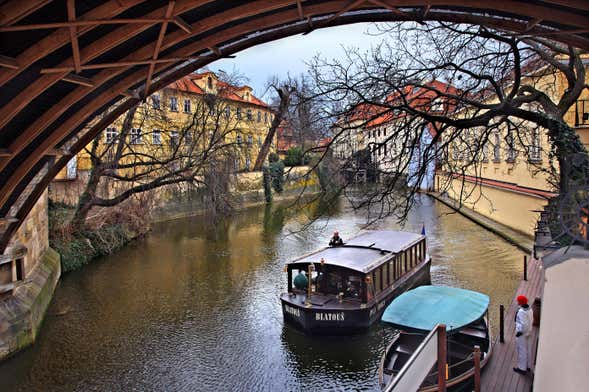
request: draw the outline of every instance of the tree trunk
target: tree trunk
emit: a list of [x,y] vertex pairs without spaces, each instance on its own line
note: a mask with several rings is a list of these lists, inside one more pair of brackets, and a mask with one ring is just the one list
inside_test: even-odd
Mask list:
[[269,152],[272,141],[281,122],[290,104],[291,95],[293,90],[287,86],[283,86],[276,89],[279,95],[280,101],[279,106],[267,135],[256,159],[253,169],[255,171],[261,170],[264,162]]
[[72,226],[77,229],[85,227],[85,222],[88,214],[94,204],[95,195],[102,175],[102,169],[93,166],[90,172],[88,182],[84,191],[80,196],[77,207],[71,222]]

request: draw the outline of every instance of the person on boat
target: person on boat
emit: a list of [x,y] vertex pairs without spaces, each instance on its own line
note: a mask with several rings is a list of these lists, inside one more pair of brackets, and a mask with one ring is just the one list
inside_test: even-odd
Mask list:
[[531,340],[530,336],[532,331],[533,316],[533,312],[528,303],[527,297],[523,295],[519,295],[517,298],[519,308],[516,313],[515,320],[516,337],[517,359],[517,366],[512,369],[519,374],[526,374],[530,370],[531,362]]
[[294,285],[296,289],[302,290],[306,290],[308,285],[308,279],[305,274],[303,270],[299,270],[299,272],[295,278],[294,279]]
[[342,239],[339,235],[338,231],[335,231],[329,243],[329,246],[341,246],[344,244]]

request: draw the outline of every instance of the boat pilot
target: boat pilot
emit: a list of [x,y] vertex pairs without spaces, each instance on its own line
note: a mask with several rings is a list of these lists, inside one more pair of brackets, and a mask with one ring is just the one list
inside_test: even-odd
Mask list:
[[335,231],[329,243],[329,246],[341,246],[344,244],[342,239],[339,235],[339,231]]
[[517,367],[512,368],[516,372],[525,375],[530,370],[531,364],[531,337],[533,318],[533,312],[528,303],[527,297],[523,295],[518,295],[517,300],[519,307],[516,313],[515,321],[517,357]]
[[295,278],[294,279],[294,285],[296,289],[302,290],[306,290],[308,285],[308,280],[304,272],[305,271],[299,270],[299,272]]

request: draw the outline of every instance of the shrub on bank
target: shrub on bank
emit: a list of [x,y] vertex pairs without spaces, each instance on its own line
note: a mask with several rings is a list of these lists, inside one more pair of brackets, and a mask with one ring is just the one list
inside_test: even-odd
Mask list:
[[117,222],[107,222],[96,228],[77,230],[71,227],[69,223],[75,209],[62,203],[49,203],[49,241],[51,247],[61,254],[62,272],[69,272],[78,269],[97,257],[110,254],[141,234],[136,228],[128,229],[134,226],[135,221],[128,224]]

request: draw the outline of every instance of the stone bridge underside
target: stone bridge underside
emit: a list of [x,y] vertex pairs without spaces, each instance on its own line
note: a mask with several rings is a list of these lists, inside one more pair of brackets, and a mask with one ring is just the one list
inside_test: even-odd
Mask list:
[[[447,21],[483,25],[519,34],[543,36],[589,50],[589,2],[585,0],[521,1],[393,0],[304,1],[288,0],[239,1],[227,0],[114,0],[110,1],[92,0],[9,0],[0,3],[0,255],[14,233],[57,172],[66,165],[67,161],[117,117],[149,94],[211,62],[252,46],[296,34],[307,34],[318,28],[368,21]],[[91,129],[84,128],[88,121],[97,116],[102,118]]]

